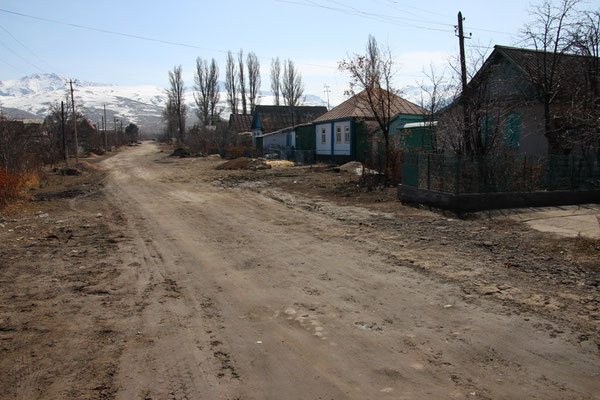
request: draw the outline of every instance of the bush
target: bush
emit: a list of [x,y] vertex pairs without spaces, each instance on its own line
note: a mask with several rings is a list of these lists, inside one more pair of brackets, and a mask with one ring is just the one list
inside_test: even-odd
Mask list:
[[18,175],[11,173],[7,170],[3,168],[0,168],[0,208],[4,208],[8,203],[18,198],[20,191],[23,186],[23,181]]

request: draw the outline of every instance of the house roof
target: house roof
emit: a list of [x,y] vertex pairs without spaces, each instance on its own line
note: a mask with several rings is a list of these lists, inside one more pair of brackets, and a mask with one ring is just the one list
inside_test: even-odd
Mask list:
[[[518,68],[532,83],[536,84],[543,81],[544,72],[544,68],[550,68],[553,60],[552,53],[539,50],[527,49],[496,45],[494,50],[469,84],[475,83],[480,79],[487,68],[498,56],[502,56]],[[590,62],[594,61],[599,62],[594,57],[562,53],[560,57],[559,61],[554,72],[554,81],[560,84],[557,88],[561,94],[567,95],[572,91],[588,85],[586,72],[590,67]]]
[[229,123],[229,128],[234,132],[243,132],[250,131],[251,124],[252,120],[252,115],[236,114],[230,114]]
[[[369,106],[366,94],[366,90],[365,90],[353,96],[317,119],[313,122],[321,122],[331,120],[353,117],[359,117],[369,119],[375,118]],[[393,95],[391,115],[400,114],[416,114],[421,115],[427,113],[424,109],[411,102],[396,95]]]
[[264,132],[270,132],[279,130],[294,125],[310,122],[327,112],[327,108],[323,106],[297,106],[293,108],[294,116],[292,120],[291,108],[286,106],[256,105],[252,123],[252,129],[260,129]]

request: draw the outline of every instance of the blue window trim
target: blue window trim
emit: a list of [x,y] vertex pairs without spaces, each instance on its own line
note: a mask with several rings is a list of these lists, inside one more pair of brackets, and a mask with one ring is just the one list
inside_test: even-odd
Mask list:
[[331,135],[330,133],[331,139],[331,153],[329,154],[333,155],[335,154],[334,151],[334,122],[331,122],[330,127],[331,125]]
[[351,157],[355,157],[354,144],[354,125],[353,121],[350,121],[350,155]]

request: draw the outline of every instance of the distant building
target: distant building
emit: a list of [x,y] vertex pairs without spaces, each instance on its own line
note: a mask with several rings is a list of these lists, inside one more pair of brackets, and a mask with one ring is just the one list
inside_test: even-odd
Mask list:
[[327,108],[323,106],[297,106],[293,107],[285,106],[277,106],[257,105],[252,116],[251,128],[254,142],[256,137],[268,133],[274,132],[289,127],[310,122],[327,112]]

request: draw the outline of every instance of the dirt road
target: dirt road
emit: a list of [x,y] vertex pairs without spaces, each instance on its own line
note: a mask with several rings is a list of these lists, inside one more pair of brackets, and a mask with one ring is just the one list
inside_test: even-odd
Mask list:
[[600,391],[598,352],[575,344],[566,337],[551,337],[543,327],[549,322],[532,315],[512,314],[494,302],[467,303],[460,288],[423,275],[372,250],[369,244],[354,240],[360,232],[324,215],[289,206],[250,191],[222,189],[209,184],[172,182],[161,163],[165,156],[148,144],[104,161],[112,176],[107,187],[113,205],[126,214],[138,248],[136,276],[130,283],[143,298],[131,335],[137,336],[135,344],[127,346],[120,360],[117,398],[343,399],[390,398],[594,398]]
[[[19,269],[0,268],[0,296],[5,305],[0,321],[0,367],[15,372],[0,381],[0,398],[235,399],[600,399],[600,363],[596,275],[584,270],[557,278],[550,272],[565,260],[506,244],[515,231],[525,244],[540,238],[523,227],[491,229],[481,222],[461,221],[417,210],[404,217],[389,210],[337,204],[279,189],[256,179],[233,185],[227,179],[210,176],[214,163],[202,160],[171,160],[149,143],[122,152],[100,163],[109,170],[103,189],[95,196],[83,192],[70,203],[72,210],[57,222],[33,213],[29,220],[6,222],[11,232],[0,232],[17,247],[26,239],[18,229],[34,223],[65,226],[55,233],[46,233],[40,252],[48,252],[46,241],[58,239],[64,246],[51,251],[62,263],[28,271],[32,258],[6,250],[3,255],[19,265]],[[16,296],[8,287],[27,287],[28,296]],[[31,257],[40,257],[36,245],[30,244]],[[64,244],[79,238],[73,251]]]

